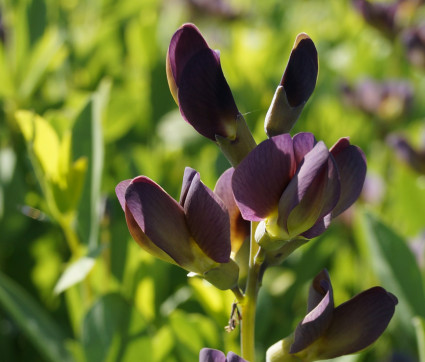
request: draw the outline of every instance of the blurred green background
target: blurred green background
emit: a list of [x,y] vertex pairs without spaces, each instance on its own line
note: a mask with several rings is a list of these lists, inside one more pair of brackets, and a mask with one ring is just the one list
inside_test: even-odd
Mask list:
[[[425,120],[425,69],[410,63],[403,33],[424,20],[425,10],[418,1],[406,1],[396,18],[400,31],[394,35],[371,26],[349,0],[236,0],[232,1],[166,0],[1,0],[0,87],[0,348],[2,361],[196,361],[202,346],[239,352],[238,329],[231,333],[224,332],[233,299],[231,292],[219,292],[198,279],[187,279],[185,271],[152,258],[132,241],[113,189],[119,181],[144,174],[157,182],[174,197],[178,198],[185,165],[198,169],[205,184],[213,188],[219,175],[230,166],[213,143],[203,138],[183,121],[168,89],[164,61],[171,36],[182,23],[195,22],[212,48],[220,50],[223,70],[239,109],[246,119],[258,143],[265,139],[263,119],[282,75],[297,33],[307,32],[314,41],[319,52],[319,76],[317,86],[292,133],[310,131],[330,147],[338,138],[347,136],[365,151],[368,161],[368,180],[363,197],[324,234],[295,252],[284,264],[267,271],[258,303],[257,338],[258,361],[263,361],[268,346],[291,333],[305,313],[308,287],[313,277],[324,267],[330,271],[337,306],[366,288],[379,284],[400,298],[393,321],[374,347],[361,354],[339,359],[345,361],[412,361],[425,360],[425,266],[425,176],[397,156],[386,140],[389,134],[400,133],[419,149]],[[379,83],[403,81],[412,92],[406,106],[403,91],[380,100],[376,90],[356,91],[356,87],[366,78]],[[372,103],[367,113],[359,99],[363,95]]]

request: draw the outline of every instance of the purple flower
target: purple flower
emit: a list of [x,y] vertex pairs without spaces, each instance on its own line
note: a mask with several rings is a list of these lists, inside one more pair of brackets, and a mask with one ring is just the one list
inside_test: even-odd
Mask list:
[[247,361],[239,356],[232,352],[227,353],[227,359],[224,353],[218,350],[209,348],[204,348],[200,351],[199,358],[199,362],[247,362]]
[[160,259],[180,266],[189,271],[200,275],[221,289],[227,289],[232,287],[237,283],[238,275],[238,268],[236,264],[230,257],[231,248],[230,241],[230,226],[228,213],[221,199],[200,181],[199,173],[190,168],[185,168],[182,187],[179,203],[170,197],[160,186],[145,176],[140,176],[133,179],[120,182],[116,188],[116,194],[125,213],[128,227],[131,234],[137,243],[149,253]]
[[307,311],[308,313],[296,328],[294,334],[275,344],[267,352],[267,361],[272,362],[292,359],[282,359],[283,356],[293,356],[300,359],[309,361],[334,358],[343,355],[355,353],[367,347],[377,340],[387,327],[393,315],[398,302],[396,297],[381,287],[374,287],[362,292],[334,309],[333,291],[328,272],[324,270],[315,277],[310,288]]
[[231,185],[234,168],[230,168],[223,173],[218,180],[213,193],[217,194],[224,203],[229,213],[230,222],[231,248],[233,253],[236,254],[244,242],[250,235],[250,222],[243,219],[239,209],[235,201]]
[[366,22],[380,31],[389,38],[393,38],[397,35],[400,30],[400,28],[396,21],[397,15],[398,10],[401,2],[391,3],[384,3],[374,2],[372,3],[366,0],[353,0],[353,3],[356,8],[363,17]]
[[418,26],[407,30],[403,33],[402,41],[405,47],[408,59],[414,65],[423,69],[425,68],[425,23]]
[[407,114],[411,108],[413,101],[413,91],[412,87],[408,82],[400,80],[393,80],[380,82],[370,79],[365,79],[354,87],[344,85],[342,91],[346,103],[361,110],[369,115],[376,116],[382,119],[390,120],[397,119]]
[[393,134],[388,137],[387,142],[395,151],[398,157],[417,172],[425,175],[425,149],[424,145],[417,149],[412,146],[405,137],[395,134]]
[[[323,142],[317,142],[311,133],[299,133],[292,138],[288,133],[276,136],[262,142],[236,167],[232,180],[234,197],[244,219],[252,221],[261,221],[267,238],[262,241],[256,239],[262,246],[269,250],[277,248],[284,242],[295,238],[310,239],[323,233],[329,225],[331,220],[349,207],[358,197],[362,189],[366,172],[366,163],[364,153],[357,147],[350,144],[348,138],[341,138],[329,151]],[[266,240],[272,244],[265,245]]]
[[318,64],[317,51],[313,42],[306,33],[302,33],[297,36],[286,68],[280,84],[277,88],[273,99],[265,120],[265,128],[266,132],[269,137],[284,133],[288,133],[294,125],[306,103],[314,90],[316,83],[318,71]]
[[237,119],[240,114],[234,100],[221,68],[219,53],[210,48],[195,25],[191,24],[185,24],[172,36],[167,56],[167,76],[170,89],[184,119],[190,124],[202,135],[214,141],[217,135],[229,139],[235,139],[237,128]]

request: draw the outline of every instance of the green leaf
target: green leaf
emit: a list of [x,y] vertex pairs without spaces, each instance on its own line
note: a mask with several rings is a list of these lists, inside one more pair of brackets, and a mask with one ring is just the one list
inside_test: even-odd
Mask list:
[[92,95],[75,122],[72,137],[72,153],[75,158],[87,157],[88,161],[88,170],[84,184],[81,203],[78,212],[78,226],[81,233],[83,241],[87,243],[90,249],[95,249],[98,242],[99,224],[101,216],[101,183],[103,168],[104,149],[102,131],[102,114],[106,106],[110,88],[110,81],[103,81],[99,87],[98,91]]
[[176,349],[182,361],[193,361],[197,360],[200,350],[206,346],[217,346],[219,343],[219,338],[216,324],[211,319],[199,314],[191,314],[178,310],[176,310],[170,315],[169,320],[170,325],[176,340]]
[[74,285],[80,282],[85,279],[85,278],[94,266],[96,261],[96,257],[102,252],[106,245],[102,245],[87,255],[80,258],[76,261],[70,264],[65,270],[59,279],[54,289],[54,294],[59,294]]
[[165,325],[156,333],[153,339],[154,360],[158,362],[164,361],[166,357],[170,354],[173,348],[175,343],[172,332],[169,326]]
[[67,268],[61,276],[54,289],[54,294],[59,294],[79,282],[85,279],[87,275],[92,269],[95,263],[95,258],[86,256],[84,256],[73,263],[67,267]]
[[73,361],[72,357],[65,347],[66,337],[64,333],[59,326],[55,322],[26,291],[6,276],[0,272],[0,303],[3,307],[11,316],[35,346],[46,359],[54,362],[61,361]]
[[45,30],[47,23],[47,11],[46,2],[43,0],[32,0],[28,6],[27,11],[27,19],[29,27],[29,31],[30,43],[33,44],[42,36]]
[[415,317],[413,320],[416,332],[418,346],[419,356],[419,360],[421,361],[425,361],[425,318]]
[[49,28],[39,40],[30,54],[28,60],[24,62],[25,68],[22,69],[23,74],[18,92],[21,98],[25,99],[31,96],[41,81],[49,66],[54,61],[54,57],[59,54],[64,42],[63,35],[62,37],[58,29]]
[[138,346],[138,353],[145,361],[152,360],[151,342],[146,339],[144,332],[146,328],[146,323],[134,307],[127,302],[120,294],[112,293],[101,297],[88,312],[83,320],[82,341],[87,361],[124,360],[127,353],[134,356],[134,348]]
[[15,115],[18,124],[28,145],[32,146],[32,149],[37,160],[41,166],[44,177],[51,179],[58,179],[58,171],[60,148],[60,142],[58,136],[52,126],[43,118],[29,111],[18,111]]
[[414,256],[407,244],[407,241],[402,238],[376,217],[366,212],[363,218],[363,225],[364,235],[370,250],[372,260],[372,264],[384,287],[397,296],[400,302],[398,307],[404,321],[410,321],[412,317],[417,315],[425,317],[425,295],[420,271]]

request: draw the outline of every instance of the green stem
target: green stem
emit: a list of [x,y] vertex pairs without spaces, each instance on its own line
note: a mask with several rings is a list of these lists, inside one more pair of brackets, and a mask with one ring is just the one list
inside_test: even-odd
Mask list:
[[81,244],[77,234],[76,233],[71,225],[71,223],[69,219],[62,217],[60,218],[59,219],[59,223],[65,235],[66,240],[70,249],[72,256],[76,258],[80,256],[81,252],[81,248],[80,246]]
[[242,304],[241,342],[242,357],[248,361],[254,362],[255,358],[255,323],[256,305],[259,286],[259,280],[261,265],[264,260],[265,253],[263,249],[259,247],[255,240],[255,231],[258,224],[257,222],[252,222],[251,227],[249,269],[247,279],[247,284],[244,298]]
[[244,299],[244,297],[240,289],[238,288],[240,287],[236,287],[232,289],[231,289],[235,296],[238,303],[241,304],[243,303]]

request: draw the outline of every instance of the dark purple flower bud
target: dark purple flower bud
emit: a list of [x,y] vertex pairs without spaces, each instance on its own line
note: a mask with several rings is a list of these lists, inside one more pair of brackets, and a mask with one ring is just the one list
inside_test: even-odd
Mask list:
[[183,181],[180,204],[171,198],[160,186],[145,176],[139,176],[132,180],[124,180],[116,186],[116,194],[125,213],[128,227],[131,234],[138,244],[149,253],[165,261],[176,264],[189,271],[198,274],[222,289],[232,288],[237,283],[238,275],[238,267],[230,258],[230,226],[228,213],[221,199],[204,185],[200,180],[199,173],[190,168],[186,168]]
[[413,90],[411,86],[408,82],[395,80],[391,81],[379,82],[370,79],[366,79],[359,83],[354,88],[344,84],[342,91],[346,103],[372,116],[378,117],[385,120],[391,120],[398,119],[405,115],[410,111],[413,101]]
[[355,7],[363,17],[366,22],[380,31],[385,35],[391,39],[395,37],[398,33],[400,29],[396,21],[397,11],[400,5],[399,3],[386,3],[378,2],[372,3],[366,0],[352,0]]
[[408,141],[403,137],[399,135],[393,134],[388,137],[387,141],[390,146],[394,149],[398,157],[417,172],[425,175],[425,147],[418,150],[412,147]]
[[408,59],[414,65],[423,69],[425,69],[425,24],[420,25],[420,26],[406,30],[402,37],[402,41],[405,47]]
[[318,62],[317,51],[313,42],[306,33],[302,33],[297,36],[286,68],[280,84],[276,90],[273,100],[266,116],[265,125],[266,132],[269,137],[289,132],[295,123],[315,88],[318,71]]
[[355,353],[367,347],[377,340],[387,327],[393,315],[398,301],[396,297],[381,287],[374,287],[363,292],[334,309],[332,286],[327,271],[323,270],[315,278],[310,288],[307,315],[298,325],[294,334],[275,344],[267,352],[267,360],[271,362],[288,360],[292,357],[310,361],[334,358],[340,356]]
[[238,110],[229,87],[223,74],[218,53],[210,48],[194,24],[185,24],[172,36],[167,56],[167,76],[171,92],[180,109],[183,118],[190,124],[202,135],[214,141],[217,135],[233,140],[236,136],[237,126],[237,119],[240,114]]
[[310,239],[323,233],[329,225],[331,220],[349,207],[358,198],[364,182],[366,171],[366,163],[364,154],[358,147],[351,145],[347,138],[340,139],[329,151],[322,141],[317,143],[312,133],[299,133],[292,138],[288,133],[270,138],[260,144],[236,167],[232,180],[233,190],[236,202],[244,219],[252,221],[261,221],[259,230],[262,230],[262,235],[258,234],[257,241],[268,250],[277,249],[287,241],[295,238]]
[[199,362],[247,362],[246,360],[232,352],[227,353],[227,359],[224,353],[218,350],[209,348],[204,348],[200,351],[199,358]]
[[234,168],[230,168],[223,173],[218,180],[215,187],[214,192],[224,203],[228,211],[230,220],[231,249],[234,254],[238,252],[243,243],[250,235],[250,222],[243,219],[239,209],[235,201],[233,193],[231,181],[234,172]]

